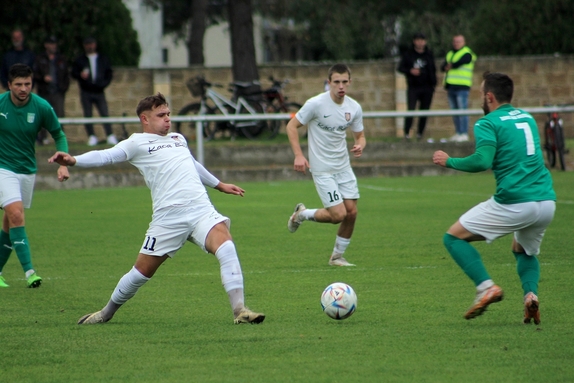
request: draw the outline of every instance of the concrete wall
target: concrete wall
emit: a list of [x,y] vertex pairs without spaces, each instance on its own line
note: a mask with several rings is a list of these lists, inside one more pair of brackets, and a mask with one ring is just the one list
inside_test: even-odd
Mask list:
[[[471,91],[469,108],[475,109],[480,108],[479,89],[482,74],[485,70],[506,72],[515,80],[515,96],[512,104],[521,107],[542,106],[546,103],[558,104],[574,102],[574,56],[536,56],[532,57],[479,57],[475,69],[474,84]],[[114,80],[106,92],[111,116],[135,115],[135,108],[140,98],[160,90],[169,92],[170,105],[174,114],[187,103],[195,101],[185,86],[185,81],[194,75],[203,74],[209,81],[222,84],[221,92],[228,95],[227,86],[232,80],[230,67],[205,68],[201,67],[152,69],[118,68],[114,71]],[[393,59],[350,63],[353,80],[349,95],[361,103],[364,111],[381,111],[404,110],[404,77],[395,71],[397,62]],[[265,65],[258,68],[263,88],[270,85],[268,79],[270,75],[282,79],[288,78],[291,82],[284,88],[289,99],[300,103],[322,91],[327,71],[332,63],[307,63],[283,65]],[[367,136],[400,136],[397,126],[401,127],[402,119],[366,119]],[[427,135],[434,138],[448,137],[454,133],[451,117],[429,117]],[[66,98],[66,117],[82,117],[77,84],[73,81]],[[431,109],[449,109],[445,90],[438,86]],[[85,141],[86,137],[82,126],[66,126],[66,131],[71,141]],[[565,115],[566,136],[573,137],[572,115]],[[138,125],[131,125],[127,127],[130,132],[139,130]],[[102,128],[96,124],[96,134],[103,136]],[[546,116],[536,115],[541,125]],[[471,124],[479,117],[471,117]],[[444,75],[439,72],[439,83]],[[437,59],[437,66],[441,65],[441,61]]]

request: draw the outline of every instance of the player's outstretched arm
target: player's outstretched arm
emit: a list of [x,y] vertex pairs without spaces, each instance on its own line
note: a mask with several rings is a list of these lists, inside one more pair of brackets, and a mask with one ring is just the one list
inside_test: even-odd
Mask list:
[[57,163],[63,166],[73,166],[76,164],[76,160],[74,157],[67,153],[58,151],[51,157],[48,160],[49,163]]
[[219,183],[215,188],[217,190],[221,192],[223,192],[227,194],[231,194],[238,195],[243,197],[245,190],[233,184],[229,184],[220,182]]

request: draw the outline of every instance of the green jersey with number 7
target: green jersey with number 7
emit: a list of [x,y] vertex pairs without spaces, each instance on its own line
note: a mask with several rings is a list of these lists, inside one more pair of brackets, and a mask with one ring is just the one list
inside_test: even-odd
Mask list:
[[556,200],[551,175],[545,165],[541,148],[537,124],[532,115],[509,104],[505,104],[478,120],[474,126],[474,132],[476,143],[476,148],[483,146],[495,146],[495,153],[492,168],[496,181],[496,192],[493,198],[500,204],[511,204],[535,201]]

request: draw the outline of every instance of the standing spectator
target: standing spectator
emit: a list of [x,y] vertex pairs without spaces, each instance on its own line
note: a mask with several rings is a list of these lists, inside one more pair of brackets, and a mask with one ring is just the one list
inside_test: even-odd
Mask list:
[[[95,105],[101,117],[109,117],[107,102],[105,96],[105,89],[111,82],[113,74],[112,68],[109,59],[97,51],[97,42],[95,38],[91,37],[86,37],[83,42],[85,54],[80,55],[73,64],[72,71],[72,77],[78,80],[81,101],[84,117],[92,117],[92,106]],[[94,146],[98,144],[98,139],[95,134],[93,124],[85,124],[86,132],[88,136],[88,146]],[[111,124],[105,123],[103,125],[107,139],[107,143],[113,145],[119,143],[116,137],[113,133]]]
[[24,46],[24,35],[21,29],[16,29],[12,31],[11,37],[13,48],[6,52],[3,57],[0,72],[0,80],[3,87],[7,90],[9,89],[8,84],[9,71],[12,65],[19,63],[24,64],[30,67],[33,67],[35,59],[35,54]]
[[[304,173],[308,167],[312,173],[315,186],[324,207],[317,209],[306,209],[303,203],[298,203],[288,222],[288,230],[293,233],[297,230],[303,221],[310,221],[322,223],[340,224],[338,229],[334,248],[329,261],[330,266],[354,266],[343,257],[352,235],[357,215],[357,202],[359,195],[357,180],[350,164],[346,138],[347,129],[351,129],[354,139],[354,144],[350,151],[356,158],[360,157],[366,144],[360,104],[345,94],[351,82],[351,72],[346,64],[335,64],[329,69],[328,76],[330,90],[309,99],[289,122],[286,129],[294,155],[294,170]],[[309,161],[305,157],[300,145],[297,129],[307,124]]]
[[178,133],[169,133],[171,127],[170,110],[163,95],[159,93],[142,99],[136,109],[144,133],[135,133],[114,147],[104,150],[96,150],[74,157],[59,151],[48,161],[70,166],[93,167],[128,161],[139,169],[151,191],[153,210],[153,216],[133,268],[120,279],[107,304],[102,310],[85,315],[79,319],[78,324],[92,324],[108,322],[120,307],[132,297],[155,273],[161,264],[175,255],[187,241],[194,243],[206,252],[214,254],[220,264],[220,275],[234,314],[234,323],[261,323],[265,318],[264,314],[254,312],[245,307],[243,276],[236,249],[229,231],[230,220],[216,211],[209,198],[204,184],[228,194],[243,196],[244,190],[238,186],[221,182],[193,158],[184,137]]
[[[427,46],[425,34],[417,33],[413,36],[413,42],[412,47],[403,54],[397,70],[406,76],[407,84],[407,106],[409,111],[415,110],[418,101],[420,110],[429,110],[437,81],[436,74],[436,68],[433,54]],[[420,140],[423,136],[426,124],[427,118],[422,116],[418,118],[417,140]],[[413,117],[405,117],[404,135],[407,140],[410,139],[410,131],[413,121]]]
[[466,172],[478,172],[491,169],[497,184],[494,196],[467,211],[448,229],[443,238],[444,245],[455,261],[473,282],[476,287],[476,298],[464,317],[469,320],[482,314],[490,304],[503,300],[503,290],[494,283],[487,271],[478,252],[469,242],[482,241],[489,243],[508,234],[514,234],[511,249],[517,263],[516,269],[523,289],[524,323],[540,323],[538,288],[540,276],[540,264],[537,257],[545,231],[553,218],[556,206],[556,195],[553,189],[552,177],[544,163],[536,121],[530,114],[511,106],[514,86],[509,76],[501,73],[485,73],[481,87],[482,108],[486,114],[474,124],[476,146],[475,153],[465,158],[453,158],[443,151],[435,151],[432,161],[437,165]]
[[[37,56],[34,65],[34,79],[38,95],[48,101],[56,113],[57,117],[62,118],[65,116],[64,108],[65,100],[65,95],[70,85],[69,68],[66,59],[58,51],[58,42],[55,36],[50,36],[45,39],[44,44],[45,51]],[[47,144],[47,131],[43,128],[38,137],[39,144]]]
[[[40,286],[42,278],[37,275],[32,264],[30,246],[25,226],[24,210],[31,207],[36,168],[35,142],[39,131],[42,127],[47,129],[54,139],[57,149],[67,153],[68,147],[66,137],[52,107],[43,99],[35,94],[31,93],[33,72],[31,68],[23,64],[15,64],[10,69],[8,77],[9,91],[0,95],[0,207],[3,211],[2,227],[0,231],[0,287],[10,287],[2,275],[2,270],[14,249],[24,271],[28,287],[34,288]],[[61,166],[57,171],[59,182],[67,180],[69,176],[67,167]]]
[[[472,81],[474,66],[477,56],[466,46],[464,35],[454,35],[452,45],[454,49],[447,53],[445,61],[441,67],[441,71],[446,72],[444,79],[444,83],[448,98],[449,105],[451,109],[467,109],[470,89],[472,85]],[[462,142],[469,140],[468,134],[469,116],[458,115],[453,117],[455,128],[455,135],[450,138],[451,141]]]

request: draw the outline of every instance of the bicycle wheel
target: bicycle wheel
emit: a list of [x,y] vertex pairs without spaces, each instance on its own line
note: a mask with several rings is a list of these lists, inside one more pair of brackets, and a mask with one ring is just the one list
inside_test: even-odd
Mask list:
[[565,147],[563,135],[563,129],[562,125],[559,123],[555,125],[554,132],[554,140],[556,151],[557,156],[559,160],[561,169],[562,170],[564,171],[566,166],[565,167],[564,149]]
[[[196,139],[196,122],[179,122],[179,121],[175,123],[175,130],[183,135],[188,141]],[[198,115],[201,107],[201,103],[194,103],[184,106],[177,114],[181,116],[188,115]],[[208,138],[212,135],[212,131],[214,128],[215,122],[203,122],[203,137]],[[214,112],[211,108],[207,108],[206,114],[214,114]]]
[[[252,121],[235,121],[235,127],[240,129],[241,133],[246,137],[253,140],[257,138],[267,127],[267,121],[263,120],[256,120]],[[249,101],[248,104],[253,110],[256,114],[263,114],[264,110],[262,106],[259,102]],[[249,112],[243,105],[240,108],[240,114],[251,114],[250,110]]]
[[555,149],[554,134],[554,129],[551,128],[549,122],[546,122],[544,132],[545,130],[545,143],[544,148],[545,146],[547,160],[549,167],[553,168],[556,163]]
[[[281,126],[281,120],[271,119],[270,120],[266,120],[266,124],[265,128],[261,133],[259,137],[263,139],[271,139],[275,138],[278,134],[280,130]],[[262,102],[262,107],[265,111],[266,114],[271,114],[280,113],[280,111],[275,105],[270,103]]]

